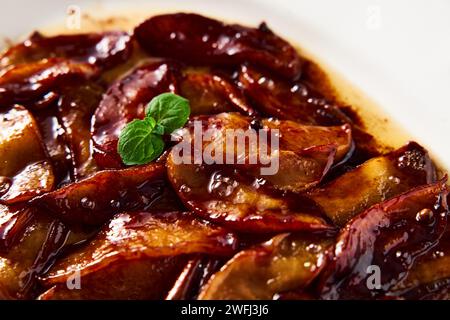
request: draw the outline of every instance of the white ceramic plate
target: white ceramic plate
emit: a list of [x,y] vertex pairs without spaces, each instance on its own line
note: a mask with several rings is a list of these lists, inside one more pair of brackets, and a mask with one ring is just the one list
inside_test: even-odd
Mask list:
[[120,13],[127,15],[180,10],[198,12],[237,22],[254,25],[264,20],[279,34],[299,44],[349,80],[380,105],[388,117],[392,118],[405,128],[412,137],[428,147],[446,167],[450,167],[450,150],[447,146],[447,130],[450,126],[450,1],[442,0],[313,0],[304,1],[294,0],[229,0],[225,1],[197,0],[174,1],[170,0],[135,0],[131,1],[107,0],[42,0],[38,1],[20,0],[2,0],[0,14],[0,38],[15,39],[43,26],[64,23],[68,6],[77,5],[83,13],[103,16]]

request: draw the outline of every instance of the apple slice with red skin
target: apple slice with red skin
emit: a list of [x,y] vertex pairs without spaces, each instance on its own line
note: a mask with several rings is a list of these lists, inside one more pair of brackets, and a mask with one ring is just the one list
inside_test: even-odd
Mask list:
[[327,251],[333,247],[334,240],[323,235],[291,234],[281,234],[258,246],[241,251],[230,260],[220,271],[216,273],[202,289],[198,299],[213,300],[229,299],[234,300],[247,300],[266,300],[273,299],[276,294],[287,291],[304,289],[311,283],[325,266]]
[[0,104],[4,105],[23,104],[30,108],[42,108],[48,106],[58,98],[58,89],[62,84],[87,78],[99,77],[101,71],[111,68],[125,61],[131,54],[133,46],[130,35],[125,32],[106,32],[100,33],[55,36],[51,37],[45,37],[38,33],[34,33],[29,39],[6,50],[0,57],[0,70],[1,74],[0,85]]
[[277,154],[279,163],[276,173],[265,175],[260,174],[262,165],[249,165],[247,173],[260,179],[267,186],[283,192],[289,192],[300,193],[317,185],[322,180],[333,164],[335,159],[336,151],[335,145],[322,145],[308,148],[299,153],[295,153],[291,151],[281,151]]
[[139,44],[149,53],[154,56],[168,57],[193,64],[206,65],[229,66],[233,67],[248,62],[268,69],[290,79],[297,79],[301,73],[302,61],[294,47],[271,31],[264,22],[257,28],[251,28],[233,24],[227,24],[195,14],[181,13],[153,16],[135,28],[134,34]]
[[118,262],[108,267],[86,276],[80,278],[80,286],[78,288],[75,271],[72,279],[68,277],[67,282],[63,281],[54,285],[37,297],[38,300],[162,300],[165,294],[169,291],[172,284],[188,258],[187,256],[177,256],[155,259],[147,259]]
[[65,183],[73,181],[71,152],[66,142],[65,130],[62,129],[61,122],[58,116],[58,111],[56,106],[38,110],[33,110],[33,114],[38,125],[42,138],[42,140],[53,168],[55,179],[55,185],[59,186]]
[[0,299],[22,299],[26,298],[30,299],[30,287],[34,284],[34,279],[28,277],[33,271],[34,263],[39,254],[42,246],[46,239],[52,220],[47,217],[42,218],[35,218],[34,213],[23,226],[25,230],[22,230],[12,246],[5,252],[0,252]]
[[166,171],[164,165],[151,163],[147,165],[131,167],[126,169],[101,171],[83,180],[69,184],[59,189],[35,198],[30,202],[41,209],[47,210],[63,221],[72,225],[101,225],[116,213],[126,210],[153,208],[164,197],[171,191],[166,181]]
[[[256,120],[236,113],[223,113],[212,116],[204,116],[194,117],[187,126],[188,134],[185,141],[197,149],[195,126],[196,121],[200,121],[202,128],[202,155],[212,150],[216,158],[217,150],[221,151],[221,160],[213,159],[215,164],[229,163],[229,158],[233,159],[235,168],[244,168],[245,172],[253,177],[263,179],[274,188],[282,191],[301,192],[319,183],[328,171],[332,164],[341,160],[349,153],[352,144],[351,131],[348,125],[333,127],[304,126],[291,121]],[[273,164],[278,162],[278,168],[272,168],[274,172],[263,176],[260,169],[264,166],[260,161],[265,157]],[[279,146],[274,144],[273,137],[279,137]],[[247,134],[249,129],[254,129],[249,133],[257,133],[252,137]],[[267,141],[262,140],[261,133],[265,133]],[[295,138],[297,145],[288,141]],[[228,137],[231,129],[234,137]],[[204,162],[210,164],[209,160],[203,158]],[[238,135],[239,131],[243,135]]]
[[[306,137],[298,138],[299,144],[292,150],[280,150],[280,170],[273,175],[261,176],[260,169],[261,165],[248,163],[227,165],[221,164],[193,164],[195,159],[189,159],[190,163],[179,162],[179,150],[174,147],[167,160],[168,176],[180,198],[187,207],[204,218],[222,223],[231,228],[249,232],[275,232],[326,229],[331,228],[322,217],[320,211],[312,201],[303,196],[290,193],[302,191],[319,183],[335,160],[336,149],[340,150],[341,157],[350,149],[351,133],[347,126],[333,127],[306,127],[293,123],[285,124],[281,121],[271,125],[286,129],[287,135],[293,134],[290,127],[309,134],[309,139]],[[202,139],[202,152],[212,144],[216,148],[222,148],[222,154],[231,153],[236,158],[247,158],[250,154],[248,146],[242,156],[237,146],[227,148],[226,129],[250,129],[254,123],[251,118],[234,113],[223,113],[209,117],[194,117],[187,127],[188,132],[193,132],[195,119],[201,121],[202,129],[211,129],[211,140]],[[191,134],[185,141],[190,147],[195,146],[197,137]],[[287,148],[291,145],[283,141],[282,146]],[[329,145],[332,140],[335,144]],[[264,120],[259,122],[265,124]]]
[[13,231],[10,230],[6,235],[14,238],[8,240],[13,240],[4,251],[0,250],[0,299],[34,299],[41,288],[38,288],[37,278],[48,270],[62,251],[70,247],[87,239],[92,236],[92,230],[80,230],[70,229],[56,219],[34,209],[25,207],[27,215],[25,220],[25,214],[18,216],[18,220],[14,222]]
[[94,115],[92,130],[91,129],[94,151],[94,157],[98,166],[105,168],[119,168],[123,167],[122,161],[117,151],[118,138],[125,125],[135,119],[143,119],[145,115],[145,106],[156,96],[165,92],[177,92],[178,67],[174,62],[160,61],[149,63],[134,70],[128,75],[112,84],[104,96],[97,109]]
[[77,81],[94,77],[99,72],[96,67],[89,64],[76,62],[59,58],[50,58],[35,62],[14,66],[5,70],[0,77],[0,104],[7,106],[18,104],[24,105],[31,109],[41,108],[48,105],[57,98],[55,91],[60,85],[70,83],[75,80]]
[[415,142],[413,142],[385,155],[370,159],[354,169],[340,176],[322,187],[312,190],[309,195],[324,211],[327,216],[338,226],[343,226],[353,217],[371,206],[400,194],[418,186],[435,182],[436,176],[436,169],[426,150]]
[[283,120],[292,120],[307,125],[335,126],[353,122],[332,102],[328,101],[306,83],[301,81],[293,82],[287,81],[267,72],[259,70],[251,66],[243,65],[238,76],[239,83],[244,92],[257,106],[257,110],[266,116],[273,117]]
[[75,182],[94,173],[98,170],[92,154],[91,141],[91,119],[103,95],[103,88],[95,83],[87,81],[76,86],[69,85],[64,87],[59,90],[60,97],[57,108],[57,115],[59,122],[64,130],[64,140],[70,152],[70,158],[72,162],[71,177]]
[[375,205],[355,217],[342,229],[337,241],[334,252],[330,257],[331,261],[325,268],[322,274],[319,289],[322,299],[367,299],[381,297],[394,288],[407,274],[417,260],[435,246],[445,231],[447,224],[448,207],[446,200],[448,193],[445,180],[432,184],[418,187],[391,199]]
[[446,231],[439,240],[438,244],[424,255],[416,259],[413,267],[408,271],[407,276],[392,289],[387,295],[389,297],[397,297],[416,300],[419,299],[447,300],[450,296],[450,234],[448,227]]
[[300,196],[280,196],[264,190],[257,183],[256,179],[250,179],[229,166],[200,165],[188,164],[174,164],[172,154],[168,155],[167,165],[169,178],[177,194],[185,205],[201,217],[221,224],[229,228],[246,232],[277,232],[301,230],[320,230],[333,228],[321,217],[321,212],[313,202],[306,198],[304,199]]
[[240,112],[246,115],[252,116],[256,113],[243,94],[240,89],[225,76],[207,69],[194,69],[190,68],[183,71],[182,77],[180,81],[180,95],[189,100],[192,116],[199,115],[205,115],[216,114],[224,112]]
[[347,156],[351,149],[352,143],[352,133],[350,125],[346,124],[339,126],[330,126],[326,127],[322,126],[312,126],[299,124],[298,122],[287,120],[264,119],[260,122],[262,126],[269,129],[277,129],[281,132],[279,139],[280,145],[280,149],[287,150],[298,153],[302,153],[304,149],[310,148],[313,146],[336,145],[335,163],[342,160]]
[[[191,213],[183,212],[132,212],[117,214],[92,241],[62,259],[43,277],[42,281],[45,286],[55,286],[40,298],[107,299],[133,298],[138,299],[163,299],[190,256],[200,254],[221,257],[231,256],[236,250],[237,240],[233,234],[220,227],[214,226],[207,222],[196,219]],[[75,274],[79,275],[82,286],[80,290],[69,290],[65,284]]]
[[32,110],[41,132],[42,138],[52,163],[54,171],[56,185],[60,185],[69,182],[77,181],[99,170],[92,155],[91,138],[91,119],[101,99],[104,92],[103,87],[92,81],[78,81],[76,84],[72,83],[61,85],[57,90],[57,101],[53,102],[52,106],[38,110]]
[[25,229],[33,215],[33,209],[21,204],[13,206],[9,206],[0,204],[0,253],[6,253],[12,246],[22,235]]
[[125,61],[131,54],[133,48],[130,35],[125,32],[117,31],[110,32],[67,35],[61,35],[48,37],[36,32],[29,38],[22,43],[12,46],[0,56],[0,68],[5,68],[16,65],[33,62],[43,59],[54,58],[62,58],[97,66],[103,69],[111,68]]

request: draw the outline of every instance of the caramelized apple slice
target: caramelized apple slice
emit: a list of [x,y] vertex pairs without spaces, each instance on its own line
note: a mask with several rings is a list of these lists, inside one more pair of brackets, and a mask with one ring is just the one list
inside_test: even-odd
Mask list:
[[52,190],[54,183],[53,171],[51,166],[48,161],[39,131],[34,119],[30,113],[22,107],[16,106],[0,116],[0,202],[10,204],[27,200],[37,195]]
[[46,218],[37,218],[33,216],[25,225],[25,229],[11,247],[4,253],[0,253],[0,299],[15,299],[32,298],[30,290],[34,282],[34,278],[29,275],[34,272],[35,262],[40,253],[42,246],[46,239],[52,221]]
[[10,248],[13,243],[21,236],[26,226],[30,220],[32,216],[33,209],[27,207],[23,205],[11,206],[4,205],[0,204],[0,252],[7,252]]
[[168,176],[174,188],[185,205],[201,217],[223,224],[232,229],[248,232],[273,232],[297,230],[312,230],[329,229],[330,227],[320,215],[320,210],[310,201],[299,196],[291,197],[287,195],[277,196],[263,190],[258,184],[258,179],[249,179],[243,176],[236,170],[228,166],[177,164],[173,162],[173,153],[170,153],[167,160]]
[[448,228],[437,245],[415,261],[413,267],[408,271],[407,276],[392,289],[387,296],[398,296],[409,299],[441,299],[440,294],[447,294],[450,287],[450,233]]
[[45,150],[42,144],[38,127],[32,115],[23,107],[17,106],[0,115],[0,175],[5,176],[11,176],[22,169],[29,163],[40,161],[45,158]]
[[334,241],[323,236],[287,234],[282,234],[259,246],[239,252],[217,273],[213,276],[200,293],[199,299],[212,299],[216,300],[225,299],[242,299],[246,300],[255,299],[270,300],[277,293],[295,289],[303,289],[311,283],[324,267],[326,251],[333,245]]
[[136,118],[143,118],[145,115],[145,108],[152,98],[157,95],[164,92],[174,92],[176,89],[176,69],[174,64],[162,61],[154,62],[138,68],[129,75],[117,81],[108,89],[95,113],[92,133],[92,137],[94,144],[94,157],[97,163],[100,167],[111,168],[118,168],[122,167],[122,162],[117,152],[118,137],[121,131],[127,123]]
[[346,123],[351,123],[351,121],[337,106],[323,98],[318,92],[316,92],[305,83],[299,82],[291,83],[255,69],[249,66],[242,66],[239,75],[239,82],[245,93],[257,104],[258,108],[263,114],[285,120],[291,120],[308,125],[340,125]]
[[[300,192],[308,189],[318,184],[329,170],[332,165],[344,159],[350,151],[352,144],[351,130],[349,125],[338,126],[334,127],[308,126],[304,126],[292,121],[266,120],[262,120],[262,125],[270,130],[276,129],[279,130],[279,145],[280,151],[278,155],[279,169],[275,174],[260,177],[271,184],[277,189],[285,191]],[[255,174],[255,170],[252,168],[249,170]]]
[[3,68],[24,63],[35,62],[42,59],[55,58],[65,58],[75,61],[87,63],[105,68],[110,68],[124,61],[130,56],[132,48],[131,37],[125,32],[116,32],[112,32],[68,35],[62,35],[50,37],[46,37],[38,33],[34,33],[29,39],[8,49],[0,58],[0,67]]
[[321,188],[311,191],[310,197],[320,205],[328,217],[338,226],[342,226],[354,216],[376,203],[389,199],[414,187],[434,182],[436,174],[434,166],[426,150],[416,143],[412,142],[405,146],[384,156],[373,158],[369,160],[353,170],[348,172]]
[[[219,164],[228,163],[233,165],[237,168],[241,167],[250,175],[257,178],[263,179],[276,189],[284,191],[301,192],[319,183],[334,162],[341,160],[349,151],[352,141],[350,128],[346,125],[339,127],[323,127],[303,126],[294,122],[262,120],[257,123],[261,128],[257,131],[250,131],[255,123],[251,118],[235,113],[222,113],[215,116],[207,117],[196,117],[188,124],[190,142],[195,150],[197,147],[197,139],[195,131],[195,121],[201,121],[203,133],[202,146],[202,154],[209,160],[203,159],[208,164],[214,163]],[[275,144],[274,137],[280,137],[279,145]],[[262,167],[269,172],[263,176]],[[296,144],[289,141],[295,138]],[[230,140],[230,128],[233,135]],[[263,134],[268,138],[262,139]],[[229,159],[234,160],[231,164]]]
[[[29,39],[10,48],[0,56],[0,68],[3,77],[9,75],[6,79],[8,83],[6,84],[10,90],[3,94],[8,102],[24,103],[29,108],[40,109],[58,101],[59,93],[57,88],[61,85],[61,81],[72,80],[76,81],[82,78],[98,76],[100,71],[111,68],[125,61],[130,57],[133,46],[130,35],[125,32],[113,32],[70,35],[63,35],[52,37],[47,37],[35,32]],[[20,88],[13,86],[20,81],[24,82]],[[73,86],[79,84],[70,83]]]
[[263,23],[257,29],[245,27],[238,25],[226,25],[221,22],[195,14],[178,13],[155,16],[145,21],[135,29],[135,36],[140,45],[152,55],[169,57],[195,64],[208,64],[224,66],[234,66],[248,62],[267,68],[288,78],[295,79],[300,76],[302,62],[295,49],[287,42],[276,35]]
[[138,260],[144,258],[151,258],[172,257],[177,255],[196,254],[201,253],[216,256],[228,256],[234,253],[237,243],[236,236],[220,227],[214,226],[208,222],[197,219],[192,213],[186,212],[128,212],[115,215],[96,237],[86,245],[60,261],[49,272],[45,277],[44,284],[54,284],[63,281],[76,270],[83,276],[96,272],[119,261],[125,261]]
[[58,104],[58,118],[64,130],[64,136],[70,152],[72,163],[72,176],[76,181],[88,176],[97,171],[97,167],[93,158],[91,150],[91,119],[102,97],[103,89],[99,86],[88,82],[75,86],[67,86],[60,91],[61,97]]
[[[228,256],[234,253],[236,245],[236,239],[234,235],[221,228],[196,219],[192,214],[178,212],[160,213],[135,212],[118,214],[113,219],[90,243],[58,262],[43,279],[43,283],[47,286],[57,285],[51,294],[47,293],[44,297],[48,298],[103,299],[133,298],[138,299],[160,299],[165,296],[186,262],[186,257],[193,254],[205,254],[215,256]],[[76,273],[80,278],[81,290],[68,290],[65,283]],[[104,283],[108,278],[108,286]]]
[[10,184],[6,192],[1,195],[0,201],[9,204],[25,201],[41,194],[52,190],[54,185],[54,178],[51,165],[47,160],[44,160],[39,162],[33,163],[25,167],[22,171],[18,173],[5,184]]
[[191,115],[214,114],[224,112],[239,111],[248,115],[253,115],[255,112],[249,104],[240,90],[233,84],[222,76],[211,72],[200,70],[186,70],[182,78],[180,85],[180,94],[190,101]]
[[100,225],[116,213],[126,210],[147,209],[160,199],[168,190],[165,181],[165,169],[163,164],[149,164],[120,170],[111,170],[101,171],[83,180],[65,186],[55,191],[37,197],[32,200],[32,204],[49,211],[62,220],[72,224]]
[[55,181],[55,185],[58,186],[74,179],[71,175],[72,167],[71,169],[72,164],[71,153],[66,143],[65,132],[60,123],[62,122],[58,118],[58,112],[57,108],[52,106],[52,107],[37,110],[33,110],[33,115],[40,130],[41,136],[54,171]]
[[280,132],[279,141],[280,145],[280,149],[292,151],[296,153],[301,153],[305,150],[314,146],[335,145],[336,149],[335,161],[340,161],[349,153],[352,143],[352,134],[350,126],[347,124],[340,126],[331,126],[327,127],[302,125],[296,122],[288,120],[282,120],[284,121],[270,119],[270,120],[265,119],[260,122],[265,127],[272,129],[278,129]]
[[448,210],[446,199],[448,193],[444,180],[433,184],[419,187],[394,198],[373,206],[351,220],[342,231],[338,238],[335,248],[334,256],[330,264],[325,267],[319,291],[324,299],[372,298],[382,295],[389,291],[400,281],[404,278],[416,260],[435,246],[446,229]]
[[[13,244],[4,252],[0,253],[0,299],[31,299],[36,297],[37,287],[37,277],[48,270],[62,250],[67,248],[81,241],[85,241],[92,234],[81,230],[70,230],[59,221],[54,219],[35,210],[28,212],[27,219],[20,222],[22,230],[17,234]],[[20,212],[19,220],[25,216],[25,212]]]
[[[200,146],[204,155],[208,149],[223,150],[221,163],[216,159],[210,164],[194,164],[197,145],[195,131],[195,123],[190,122],[187,129],[194,132],[185,141],[190,147],[194,147],[194,158],[189,158],[187,162],[181,160],[178,148],[174,148],[168,157],[167,163],[169,179],[185,205],[201,216],[240,230],[255,232],[286,231],[330,228],[320,216],[320,210],[307,198],[289,194],[282,196],[267,189],[273,189],[289,193],[290,191],[299,192],[316,185],[331,166],[335,158],[336,147],[340,148],[342,154],[349,149],[351,139],[348,127],[330,128],[316,128],[308,127],[303,130],[310,135],[310,141],[306,136],[298,139],[299,147],[285,142],[280,145],[287,148],[291,146],[293,150],[279,150],[279,170],[270,175],[262,175],[260,171],[261,165],[244,161],[241,165],[236,159],[246,159],[261,152],[262,142],[256,151],[245,145],[243,152],[236,143],[228,145],[226,134],[228,129],[249,129],[252,125],[251,119],[235,113],[224,113],[211,117],[197,117],[192,120],[202,120],[202,129],[209,129],[209,138],[202,139]],[[222,165],[225,161],[223,154],[228,157],[230,153],[235,161],[232,165]],[[331,141],[335,141],[335,144],[327,145]],[[286,128],[279,124],[277,128]],[[291,133],[287,130],[288,138]],[[282,130],[279,134],[284,135]]]
[[46,59],[36,62],[14,66],[1,74],[0,81],[0,104],[4,105],[23,104],[29,107],[34,107],[48,104],[48,95],[55,95],[54,90],[62,84],[78,79],[83,79],[93,77],[97,72],[97,68],[85,63],[79,63],[68,60],[56,58]]
[[[204,129],[216,131],[209,140],[214,140],[214,143],[226,143],[226,130],[231,129],[235,130],[240,129],[245,130],[249,129],[260,130],[264,130],[267,132],[268,142],[270,142],[270,130],[278,130],[277,135],[279,139],[279,149],[282,151],[289,151],[299,155],[312,148],[317,147],[334,145],[336,149],[335,161],[340,161],[349,153],[352,143],[352,133],[349,125],[335,126],[327,127],[302,125],[293,121],[284,120],[264,119],[258,120],[243,116],[237,113],[222,113],[214,116],[206,117],[193,117],[193,121],[198,120],[202,121]],[[188,126],[192,134],[192,121]],[[205,147],[210,143],[207,141],[204,144]],[[228,151],[224,146],[224,152]]]
[[279,167],[275,174],[263,175],[260,174],[261,166],[251,166],[248,172],[254,176],[259,178],[264,184],[268,184],[278,190],[294,192],[298,193],[309,189],[315,186],[320,182],[331,167],[335,159],[336,151],[335,145],[326,145],[324,146],[312,147],[297,154],[290,151],[280,151],[278,155]]
[[53,166],[57,186],[63,184],[73,181],[77,181],[97,171],[98,169],[92,155],[91,140],[91,119],[95,111],[102,96],[103,88],[91,81],[80,81],[75,84],[73,83],[62,85],[57,89],[57,101],[53,102],[51,107],[32,111],[39,126],[43,139],[45,145]]
[[78,272],[74,271],[71,277],[67,277],[67,282],[63,281],[54,285],[36,298],[39,300],[161,300],[170,288],[187,259],[185,256],[174,256],[176,257],[152,258],[128,261],[118,261],[97,271],[77,279]]

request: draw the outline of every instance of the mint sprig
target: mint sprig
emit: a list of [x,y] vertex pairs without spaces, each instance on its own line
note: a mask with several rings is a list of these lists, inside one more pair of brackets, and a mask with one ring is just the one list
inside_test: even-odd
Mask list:
[[137,165],[149,163],[158,157],[164,151],[164,142],[162,136],[165,134],[170,134],[175,130],[181,127],[186,123],[190,113],[189,101],[182,97],[172,93],[163,93],[153,98],[148,105],[146,115],[143,120],[136,119],[127,124],[119,135],[118,152],[124,164],[129,165]]
[[147,112],[147,117],[152,117],[156,122],[159,125],[163,128],[165,134],[171,134],[175,130],[183,126],[186,122],[190,114],[189,101],[184,98],[171,93],[164,93],[154,98],[149,104]]

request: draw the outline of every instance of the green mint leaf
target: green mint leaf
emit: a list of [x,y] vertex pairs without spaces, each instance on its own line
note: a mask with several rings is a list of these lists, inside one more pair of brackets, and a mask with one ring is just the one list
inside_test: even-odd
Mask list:
[[120,133],[118,145],[118,152],[124,164],[129,165],[135,165],[146,164],[157,158],[164,151],[164,143],[162,135],[171,133],[185,124],[189,116],[190,112],[189,100],[171,93],[165,93],[155,97],[150,101],[145,119],[143,120],[134,120],[126,125],[124,129]]
[[153,129],[153,133],[156,134],[163,135],[164,133],[164,128],[161,124],[157,123],[157,125],[156,123]]
[[164,142],[161,136],[151,133],[156,123],[155,119],[147,119],[145,120],[134,120],[126,125],[126,126],[121,132],[119,138],[118,151],[125,165],[137,165],[149,163],[160,155],[164,148]]
[[152,130],[154,131],[154,129],[157,124],[155,119],[151,117],[147,117],[143,120],[146,121]]
[[172,93],[163,93],[152,99],[148,105],[147,116],[155,119],[157,124],[161,125],[164,129],[164,134],[169,134],[181,127],[186,123],[190,113],[189,100]]

